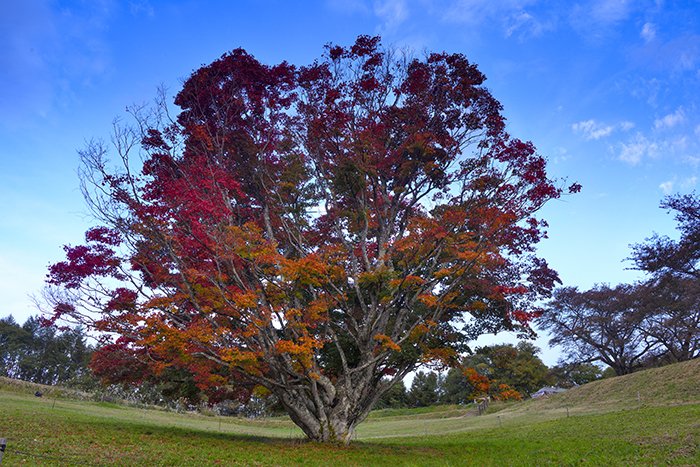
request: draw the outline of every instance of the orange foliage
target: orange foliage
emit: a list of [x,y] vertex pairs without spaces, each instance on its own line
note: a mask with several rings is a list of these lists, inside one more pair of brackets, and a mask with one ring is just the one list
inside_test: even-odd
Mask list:
[[478,373],[474,368],[463,368],[463,373],[467,378],[475,390],[475,396],[480,396],[488,394],[492,383],[492,381],[487,377]]
[[377,334],[374,336],[374,340],[378,341],[381,350],[388,350],[397,352],[401,352],[401,347],[392,340],[389,336],[382,334]]
[[521,393],[513,388],[507,384],[499,384],[498,389],[498,393],[494,397],[495,399],[503,401],[512,400],[516,400],[518,401],[524,399]]

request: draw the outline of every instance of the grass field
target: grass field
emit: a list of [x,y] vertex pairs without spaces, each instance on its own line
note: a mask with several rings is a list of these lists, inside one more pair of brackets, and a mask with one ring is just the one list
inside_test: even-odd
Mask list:
[[29,390],[0,384],[0,438],[7,438],[7,448],[2,465],[232,465],[556,465],[700,465],[700,360],[593,383],[547,399],[490,408],[493,412],[478,418],[470,408],[450,406],[418,410],[390,410],[374,412],[358,430],[357,439],[350,447],[326,446],[303,441],[300,431],[286,418],[259,420],[209,417],[193,414],[181,414],[60,398],[35,398]]

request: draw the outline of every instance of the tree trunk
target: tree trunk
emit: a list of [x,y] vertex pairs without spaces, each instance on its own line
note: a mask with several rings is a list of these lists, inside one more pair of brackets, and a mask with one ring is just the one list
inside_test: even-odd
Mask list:
[[355,428],[358,422],[350,415],[348,400],[338,400],[334,406],[324,407],[315,407],[311,401],[296,394],[286,392],[280,398],[282,403],[293,422],[302,429],[305,434],[310,440],[318,442],[329,442],[349,444],[354,434]]
[[387,390],[390,385],[373,383],[370,371],[354,381],[354,387],[346,386],[342,377],[333,383],[327,378],[322,376],[319,381],[292,389],[288,388],[275,390],[276,394],[292,420],[305,434],[311,441],[349,444],[354,436],[357,425],[365,419],[381,394]]

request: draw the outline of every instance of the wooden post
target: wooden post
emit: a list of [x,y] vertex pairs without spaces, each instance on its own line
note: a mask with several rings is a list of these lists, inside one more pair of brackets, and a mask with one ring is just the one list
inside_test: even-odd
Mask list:
[[569,417],[569,410],[568,405],[566,408],[567,418]]
[[2,464],[2,460],[6,447],[6,439],[4,438],[0,438],[0,464]]

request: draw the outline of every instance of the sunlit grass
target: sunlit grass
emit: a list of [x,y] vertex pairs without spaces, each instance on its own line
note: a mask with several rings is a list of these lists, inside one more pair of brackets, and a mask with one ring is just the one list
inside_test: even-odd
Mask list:
[[0,389],[0,438],[7,438],[8,445],[2,465],[297,465],[633,465],[700,465],[700,390],[694,392],[700,379],[699,361],[603,381],[545,400],[491,407],[491,413],[475,417],[472,408],[456,406],[378,411],[359,427],[356,441],[349,447],[321,445],[304,441],[300,431],[286,416],[257,420],[187,414],[120,406],[115,404],[35,397],[31,394]]

